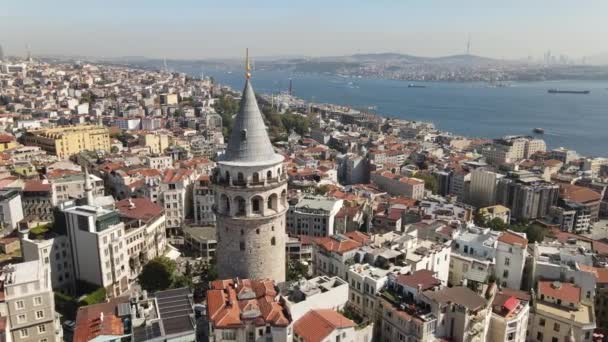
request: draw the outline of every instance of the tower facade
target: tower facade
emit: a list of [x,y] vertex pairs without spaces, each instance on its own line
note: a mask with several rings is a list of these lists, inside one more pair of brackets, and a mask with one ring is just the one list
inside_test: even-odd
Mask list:
[[246,80],[240,105],[228,143],[226,151],[219,159],[212,178],[216,204],[214,208],[216,216],[218,241],[216,252],[218,271],[220,278],[225,279],[234,277],[263,279],[269,278],[279,282],[285,281],[285,255],[287,196],[287,176],[283,165],[284,157],[274,152],[250,82],[249,68],[247,68]]

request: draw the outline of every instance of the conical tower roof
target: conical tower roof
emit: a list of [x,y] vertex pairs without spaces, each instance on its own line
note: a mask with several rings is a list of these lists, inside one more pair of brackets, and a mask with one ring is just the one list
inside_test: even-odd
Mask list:
[[225,153],[220,159],[221,162],[227,162],[231,164],[268,164],[282,161],[283,157],[275,153],[272,145],[267,133],[262,114],[259,109],[251,83],[247,76],[240,104],[240,108],[234,122],[232,130]]

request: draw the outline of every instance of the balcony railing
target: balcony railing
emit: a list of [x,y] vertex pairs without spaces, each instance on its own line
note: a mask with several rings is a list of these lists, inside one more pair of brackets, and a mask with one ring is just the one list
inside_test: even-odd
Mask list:
[[265,185],[279,183],[288,179],[286,175],[281,176],[259,180],[253,181],[255,180],[240,180],[221,178],[215,178],[213,182],[217,185],[225,186],[246,187],[267,186]]

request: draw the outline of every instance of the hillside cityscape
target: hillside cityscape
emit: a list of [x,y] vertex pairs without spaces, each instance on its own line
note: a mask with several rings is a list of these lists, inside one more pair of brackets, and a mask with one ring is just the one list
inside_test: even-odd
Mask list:
[[[530,127],[529,134],[486,138],[462,135],[438,129],[434,122],[388,117],[342,104],[313,102],[296,96],[289,89],[278,94],[256,93],[256,72],[271,70],[414,81],[474,81],[506,86],[503,82],[569,79],[606,80],[608,68],[549,54],[543,60],[507,61],[468,55],[426,58],[397,54],[360,54],[347,57],[262,59],[252,64],[248,49],[238,61],[169,61],[174,65],[210,63],[223,70],[242,74],[242,89],[234,89],[210,75],[198,76],[170,69],[164,60],[139,58],[70,58],[53,56],[5,56],[0,48],[0,337],[5,341],[159,341],[328,342],[539,341],[596,342],[608,340],[608,158],[581,154],[571,148],[547,146],[543,127]],[[548,89],[557,96],[587,96],[581,89]]]

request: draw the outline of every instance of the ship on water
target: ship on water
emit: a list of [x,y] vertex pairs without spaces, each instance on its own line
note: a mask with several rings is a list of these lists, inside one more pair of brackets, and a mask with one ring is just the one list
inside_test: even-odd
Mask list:
[[421,85],[410,83],[409,85],[408,83],[408,88],[426,88],[426,86],[422,85]]
[[533,131],[534,133],[539,134],[544,134],[545,130],[542,128],[536,127],[538,128],[534,128]]
[[549,88],[548,93],[553,94],[588,94],[591,92],[588,90],[564,90],[554,89],[550,89]]

